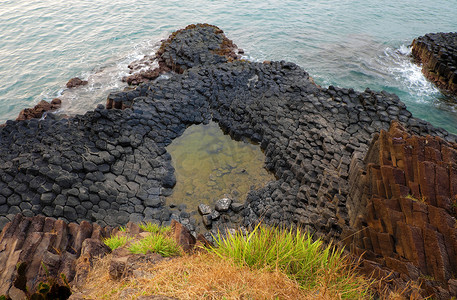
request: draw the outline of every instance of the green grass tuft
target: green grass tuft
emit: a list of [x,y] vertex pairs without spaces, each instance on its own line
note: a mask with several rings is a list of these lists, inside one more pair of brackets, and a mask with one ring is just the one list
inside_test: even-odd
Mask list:
[[120,247],[122,247],[132,238],[128,238],[125,236],[111,236],[111,237],[104,239],[103,242],[112,250],[114,250]]
[[143,223],[139,224],[139,226],[142,230],[153,233],[168,233],[171,231],[171,227],[170,226],[166,226],[162,227],[154,223],[148,222]]
[[145,254],[149,252],[161,254],[164,257],[176,256],[182,254],[181,249],[174,240],[166,236],[159,234],[150,234],[150,235],[142,239],[131,244],[129,248],[129,251],[135,254],[139,254],[140,253]]
[[252,268],[271,270],[280,270],[299,283],[305,290],[313,290],[324,287],[324,291],[336,291],[345,299],[362,299],[370,298],[369,283],[363,282],[363,278],[358,276],[353,269],[348,267],[348,261],[342,257],[342,250],[337,250],[332,245],[324,246],[322,240],[313,241],[310,235],[298,229],[291,230],[258,226],[246,236],[239,232],[233,234],[229,232],[225,238],[216,238],[216,247],[208,249],[222,258],[227,257],[232,258],[237,264],[246,265]]

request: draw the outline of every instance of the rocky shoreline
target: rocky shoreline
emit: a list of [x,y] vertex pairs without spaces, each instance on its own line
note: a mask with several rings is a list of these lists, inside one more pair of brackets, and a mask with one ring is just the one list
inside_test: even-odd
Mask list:
[[415,39],[412,44],[412,53],[417,62],[422,64],[422,71],[427,78],[434,83],[445,92],[450,94],[457,95],[457,32],[452,32],[448,33],[430,33]]
[[[322,88],[315,85],[307,73],[297,65],[285,61],[257,63],[240,60],[235,46],[216,26],[197,24],[173,33],[158,51],[159,69],[149,71],[159,74],[167,71],[168,79],[157,77],[140,84],[135,89],[109,94],[106,107],[101,105],[86,114],[64,119],[45,118],[41,120],[9,121],[0,130],[0,228],[20,213],[27,217],[42,215],[80,224],[87,220],[102,227],[149,221],[168,226],[175,219],[195,233],[204,233],[208,239],[220,229],[248,228],[260,221],[267,225],[301,226],[327,241],[341,241],[358,249],[371,250],[374,256],[366,258],[373,263],[366,270],[388,270],[391,266],[380,254],[413,264],[420,264],[390,242],[390,250],[379,253],[376,247],[369,248],[366,234],[354,234],[365,227],[376,229],[385,241],[397,240],[399,235],[357,217],[365,212],[374,193],[360,187],[360,176],[367,174],[365,157],[376,157],[376,141],[381,130],[388,131],[395,120],[419,140],[428,135],[434,136],[453,153],[457,137],[422,120],[413,117],[396,95],[367,89],[363,92],[334,87]],[[265,166],[278,178],[262,188],[249,193],[244,204],[206,210],[203,219],[183,206],[165,205],[165,198],[171,194],[176,181],[170,155],[165,148],[190,125],[210,122],[214,121],[234,139],[245,139],[259,144],[266,157]],[[426,268],[418,268],[417,276],[436,276],[440,289],[431,286],[421,292],[442,297],[456,294],[448,280],[455,275],[455,269],[447,268],[442,279],[433,264]],[[436,154],[444,147],[424,151],[450,175],[457,157]],[[422,190],[416,195],[417,178],[403,182],[398,197],[425,195]],[[413,275],[395,269],[394,282],[403,287]],[[444,244],[448,259],[455,262],[457,250],[454,245]],[[426,156],[407,152],[407,156],[422,162]],[[452,189],[445,196],[453,203],[457,191]],[[435,231],[442,235],[453,231],[446,227]],[[455,210],[448,208],[446,213],[455,220]],[[402,177],[395,172],[393,176],[395,180]],[[397,183],[392,179],[385,184]],[[424,169],[416,163],[418,171]],[[428,243],[425,236],[421,243]]]

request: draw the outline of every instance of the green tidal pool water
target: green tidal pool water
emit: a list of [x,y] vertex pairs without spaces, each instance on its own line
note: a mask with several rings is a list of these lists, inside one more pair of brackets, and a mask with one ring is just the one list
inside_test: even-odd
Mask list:
[[223,133],[217,123],[212,122],[207,125],[194,125],[186,129],[182,136],[177,138],[167,147],[167,151],[171,154],[177,182],[172,195],[167,198],[168,204],[186,204],[189,209],[196,209],[201,202],[210,205],[227,194],[239,202],[244,202],[250,189],[255,189],[263,186],[269,181],[275,180],[274,176],[264,168],[265,156],[258,145],[254,145],[246,142],[232,140],[230,136]]

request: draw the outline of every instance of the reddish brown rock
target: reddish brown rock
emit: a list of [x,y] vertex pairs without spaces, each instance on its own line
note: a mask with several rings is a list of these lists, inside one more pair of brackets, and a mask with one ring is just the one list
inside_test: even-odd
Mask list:
[[[413,295],[431,296],[438,299],[447,299],[452,296],[457,296],[453,280],[457,275],[457,223],[456,219],[457,187],[457,144],[450,143],[436,137],[424,137],[411,135],[397,123],[393,122],[389,131],[382,131],[372,145],[365,159],[366,167],[365,175],[359,178],[354,184],[361,184],[359,188],[352,187],[353,192],[363,190],[362,194],[354,194],[355,199],[366,203],[365,209],[355,205],[362,213],[353,213],[352,216],[363,216],[361,220],[349,222],[360,226],[353,228],[352,247],[357,255],[362,254],[367,258],[378,263],[378,265],[364,264],[364,270],[371,269],[374,273],[382,269],[393,272],[393,278],[391,282],[399,288],[405,287],[410,280],[420,280],[422,284],[419,290],[407,292]],[[357,173],[350,170],[351,175]]]
[[81,252],[80,256],[75,263],[76,267],[75,266],[76,272],[73,282],[76,285],[80,285],[84,283],[86,279],[90,269],[93,265],[93,263],[95,258],[100,258],[111,252],[111,249],[107,246],[99,239],[87,238],[82,243]]
[[[94,227],[88,223],[81,225],[73,224],[69,225],[62,221],[41,216],[27,217],[18,214],[13,220],[4,227],[0,236],[0,295],[16,294],[20,293],[12,286],[17,274],[17,266],[21,263],[25,263],[25,284],[29,293],[33,293],[40,282],[47,281],[49,277],[60,280],[60,274],[64,274],[70,283],[74,280],[76,274],[77,258],[82,257],[89,262],[92,258],[106,253],[106,246],[100,244],[90,239]],[[108,236],[109,232],[105,230],[100,230],[101,236]],[[44,271],[43,264],[47,267],[48,272]]]
[[36,105],[32,108],[27,108],[22,110],[16,120],[20,121],[21,120],[26,120],[36,118],[41,118],[43,114],[43,113],[52,111],[56,110],[61,107],[61,100],[57,98],[54,98],[50,103],[44,100],[41,101]]
[[195,237],[192,235],[188,229],[178,222],[174,220],[172,220],[171,225],[173,233],[173,236],[178,245],[180,245],[184,251],[188,252],[192,250],[195,245],[196,241]]
[[88,83],[88,81],[82,80],[80,78],[76,77],[71,79],[66,83],[66,87],[69,88],[73,88],[79,86],[87,85]]

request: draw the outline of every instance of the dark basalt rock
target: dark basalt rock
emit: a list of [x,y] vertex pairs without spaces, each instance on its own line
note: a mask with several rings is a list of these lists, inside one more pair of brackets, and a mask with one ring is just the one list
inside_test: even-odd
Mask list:
[[[207,24],[195,24],[186,27],[171,34],[168,39],[164,41],[155,56],[146,56],[138,61],[133,62],[128,66],[133,74],[122,79],[130,85],[136,85],[156,79],[162,74],[170,71],[182,73],[186,70],[195,66],[225,62],[237,60],[240,56],[236,54],[237,46],[223,34],[222,30],[215,26]],[[156,68],[149,68],[156,60],[159,66]],[[242,51],[238,50],[239,53],[245,53]]]
[[[312,83],[307,73],[293,63],[282,62],[256,63],[229,59],[234,46],[217,27],[205,25],[196,25],[172,34],[163,44],[158,54],[164,60],[180,61],[176,70],[183,74],[170,73],[170,79],[140,85],[136,88],[110,95],[112,106],[126,109],[106,109],[101,105],[83,115],[61,120],[51,119],[9,122],[0,131],[0,188],[2,199],[3,222],[12,218],[13,214],[21,211],[55,217],[68,221],[90,220],[101,225],[122,225],[127,221],[153,220],[166,224],[173,218],[193,226],[188,216],[164,206],[166,196],[170,194],[176,181],[170,155],[164,149],[173,139],[181,135],[188,125],[208,122],[211,118],[235,139],[257,140],[266,155],[266,167],[274,173],[278,180],[259,190],[251,192],[241,212],[246,226],[262,218],[270,225],[296,223],[320,233],[327,238],[336,237],[341,233],[341,225],[336,221],[336,207],[343,214],[347,192],[348,169],[352,158],[364,153],[368,147],[372,134],[382,128],[387,129],[391,120],[399,119],[414,132],[422,134],[434,134],[453,140],[454,136],[423,121],[413,118],[395,95],[370,91],[360,92],[332,87],[323,90]],[[222,214],[220,218],[208,220],[219,224],[229,224],[235,217]]]
[[446,92],[457,95],[457,32],[452,32],[448,33],[430,33],[415,39],[412,43],[412,53],[417,62],[422,64],[422,70],[426,77],[437,85],[438,87]]

